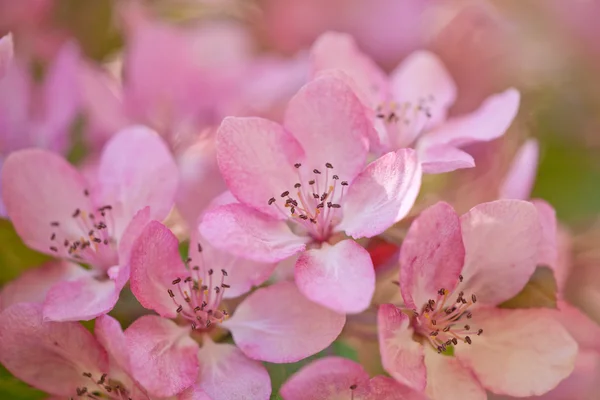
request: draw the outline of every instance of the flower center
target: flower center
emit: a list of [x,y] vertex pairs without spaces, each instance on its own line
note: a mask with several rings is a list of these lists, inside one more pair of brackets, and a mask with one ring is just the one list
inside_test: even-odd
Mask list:
[[452,302],[450,293],[443,288],[438,291],[438,296],[434,299],[429,299],[427,303],[423,306],[421,312],[414,310],[415,332],[428,339],[431,345],[440,353],[445,352],[448,346],[454,345],[455,346],[460,342],[471,344],[473,336],[478,336],[483,333],[483,329],[477,329],[471,326],[469,321],[472,317],[472,313],[469,309],[476,303],[477,299],[475,293],[465,299],[465,294],[461,291],[458,295],[455,301]]
[[[186,266],[191,275],[184,277],[178,277],[171,282],[175,289],[168,289],[167,291],[173,302],[176,307],[176,312],[191,323],[192,329],[208,329],[213,325],[224,321],[228,316],[227,311],[217,309],[221,302],[226,289],[231,287],[223,281],[228,275],[225,269],[220,270],[221,274],[220,283],[215,276],[215,271],[212,269],[205,269],[203,259],[199,260],[201,265],[195,265],[190,268],[193,259],[189,258],[186,261]],[[202,254],[202,246],[198,244],[199,253]]]
[[[103,374],[98,379],[94,378],[92,374],[84,371],[83,376],[89,378],[91,382],[89,386],[84,386],[76,388],[77,397],[83,397],[89,399],[100,399],[123,400],[138,400],[130,397],[129,392],[122,383],[116,380],[108,378],[108,374]],[[75,400],[72,396],[69,400]],[[145,399],[149,399],[146,395]]]
[[415,103],[407,101],[400,103],[394,101],[382,103],[376,107],[376,117],[384,123],[388,129],[395,129],[398,137],[396,138],[403,147],[409,146],[413,142],[415,138],[421,134],[428,122],[432,116],[431,105],[435,102],[434,98],[431,94],[430,96],[421,98]]
[[[85,261],[95,266],[105,267],[109,267],[116,264],[117,260],[117,248],[111,227],[113,227],[114,223],[111,205],[106,205],[98,208],[94,211],[89,210],[75,209],[72,214],[72,218],[76,221],[76,228],[68,233],[68,237],[59,237],[59,232],[53,232],[50,237],[50,250],[60,256]],[[50,221],[51,228],[60,228],[60,221]],[[85,190],[85,195],[88,196],[89,192]]]
[[330,163],[325,163],[325,173],[313,168],[312,173],[305,171],[301,171],[303,164],[297,163],[293,165],[297,169],[299,181],[294,186],[293,190],[287,190],[280,194],[280,198],[285,199],[285,203],[280,204],[275,197],[269,199],[268,204],[274,206],[290,221],[304,230],[316,240],[324,241],[331,235],[333,226],[341,219],[341,204],[343,200],[345,189],[348,185],[348,181],[339,181],[339,176],[333,173],[334,166]]

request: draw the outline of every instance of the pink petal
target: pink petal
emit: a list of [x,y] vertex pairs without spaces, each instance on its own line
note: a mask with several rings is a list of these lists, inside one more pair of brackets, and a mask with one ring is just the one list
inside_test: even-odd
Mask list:
[[42,317],[41,305],[22,303],[11,306],[0,314],[0,361],[14,376],[39,389],[57,395],[69,397],[75,395],[75,388],[89,385],[91,380],[81,374],[88,372],[98,379],[107,368],[107,360],[105,352],[91,334],[80,323],[71,323],[43,322]]
[[189,328],[177,326],[174,322],[161,317],[148,315],[141,317],[126,329],[125,335],[131,356],[131,362],[133,377],[138,381],[152,394],[159,397],[173,396],[191,386],[197,380],[199,368],[198,361],[198,344],[189,337]]
[[403,149],[384,155],[367,166],[365,170],[361,172],[350,186],[342,204],[344,217],[338,228],[355,238],[372,237],[381,233],[400,220],[410,211],[418,195],[421,183],[421,168],[415,151],[411,149]]
[[368,252],[362,247],[352,240],[344,240],[333,245],[324,242],[320,248],[308,250],[301,254],[295,266],[295,280],[301,292],[311,300],[340,313],[358,313],[364,311],[370,304],[375,288],[375,275],[372,262]]
[[[465,365],[472,369],[477,378],[485,388],[495,393],[522,397],[540,395],[552,389],[562,380],[572,373],[577,352],[577,344],[559,322],[555,321],[550,310],[530,309],[517,310],[499,309],[487,309],[474,312],[473,324],[484,331],[483,335],[475,337],[472,345],[460,344],[455,347],[455,355]],[[497,371],[503,371],[500,375]]]
[[131,272],[130,283],[132,292],[143,307],[156,311],[159,315],[169,318],[175,318],[177,315],[176,311],[177,307],[169,295],[168,290],[173,288],[172,282],[177,278],[188,277],[188,272],[184,265],[179,252],[179,242],[172,232],[162,224],[156,221],[152,221],[146,227],[135,243],[131,251]]
[[384,304],[379,307],[378,316],[378,332],[381,357],[383,366],[390,375],[399,382],[419,391],[424,390],[426,385],[426,370],[424,360],[424,353],[423,346],[413,340],[413,330],[410,326],[410,320],[402,311],[393,305],[389,304]]
[[370,380],[370,395],[366,396],[366,400],[427,400],[427,397],[419,392],[413,390],[399,383],[393,379],[383,376],[376,376]]
[[396,148],[409,146],[423,130],[427,126],[436,125],[445,119],[448,108],[454,103],[456,96],[456,85],[440,59],[433,53],[426,51],[416,51],[409,56],[391,73],[391,87],[393,98],[399,105],[408,101],[413,108],[425,99],[431,118],[421,117],[420,122],[415,129],[410,130],[410,134],[395,139]]
[[560,301],[558,305],[558,310],[555,311],[555,317],[578,343],[580,352],[586,351],[590,350],[596,352],[600,355],[600,344],[597,339],[600,334],[600,326],[583,312],[577,308],[565,302]]
[[158,134],[147,128],[139,126],[124,129],[118,133],[109,141],[104,149],[100,162],[98,176],[101,193],[100,197],[104,203],[113,206],[113,214],[117,215],[116,221],[115,236],[120,237],[130,220],[142,208],[149,206],[152,219],[163,220],[172,208],[178,184],[178,170],[168,148]]
[[195,223],[200,215],[209,205],[213,199],[226,190],[226,186],[218,167],[216,156],[216,135],[213,131],[203,134],[197,142],[190,146],[182,153],[177,158],[180,179],[176,202],[178,211],[181,213],[187,223],[191,225]]
[[487,98],[478,109],[469,114],[454,118],[449,120],[424,136],[422,140],[429,145],[438,144],[446,144],[457,147],[480,141],[489,141],[501,137],[509,127],[514,119],[518,111],[520,100],[520,94],[516,89],[510,88],[503,92]]
[[0,292],[0,311],[13,304],[26,302],[29,303],[43,303],[50,288],[57,283],[61,281],[70,280],[86,275],[88,272],[76,264],[64,261],[50,261],[40,266],[26,271],[18,278],[7,283]]
[[499,197],[525,200],[529,199],[535,181],[538,164],[539,151],[537,139],[529,139],[521,146],[512,161],[510,168],[501,185],[499,191]]
[[[269,279],[277,264],[253,261],[232,254],[218,249],[212,245],[201,236],[196,228],[192,233],[190,240],[189,257],[194,260],[203,260],[204,264],[210,266],[218,267],[224,270],[228,273],[226,284],[230,286],[223,294],[223,298],[234,298],[246,293],[251,290],[253,286],[258,286]],[[202,252],[198,251],[197,243],[201,245]]]
[[[66,248],[52,241],[51,237],[54,232],[59,239],[65,238],[77,240],[82,236],[82,231],[76,219],[72,215],[76,209],[85,210],[93,210],[92,204],[89,198],[85,196],[86,183],[81,175],[66,161],[58,155],[43,150],[33,149],[27,149],[11,153],[4,163],[1,176],[3,197],[7,212],[19,236],[31,247],[48,254],[67,256]],[[56,220],[61,225],[53,228],[50,224]],[[52,251],[49,247],[57,247],[57,252]]]
[[12,61],[13,55],[13,41],[12,36],[10,33],[0,38],[0,80],[4,76],[10,65]]
[[342,70],[352,78],[352,87],[356,94],[366,106],[374,108],[385,99],[388,89],[387,77],[379,67],[367,56],[360,51],[351,35],[337,32],[326,32],[319,37],[312,46],[311,55],[312,72],[314,76],[319,72],[332,69]]
[[459,169],[467,168],[471,168],[475,166],[475,161],[471,155],[463,151],[451,146],[442,144],[437,144],[432,146],[426,147],[424,146],[419,149],[419,157],[422,164],[423,172],[429,174],[435,174],[449,172]]
[[537,261],[538,265],[542,265],[547,266],[554,270],[559,288],[563,288],[567,277],[563,276],[565,271],[558,270],[558,230],[556,214],[555,210],[550,204],[543,200],[536,199],[530,202],[536,207],[541,226],[541,240],[539,244]]
[[126,338],[119,322],[115,319],[107,315],[102,315],[96,319],[94,327],[94,333],[98,341],[107,352],[111,366],[115,363],[119,368],[123,369],[126,373],[130,373],[131,369],[131,365]]
[[486,392],[472,372],[467,368],[461,364],[457,358],[440,354],[430,346],[426,346],[425,353],[425,363],[427,370],[427,382],[426,393],[432,400],[486,400],[487,396]]
[[131,251],[134,244],[137,239],[151,220],[151,212],[150,207],[145,207],[138,211],[131,220],[125,229],[119,241],[118,246],[119,259],[120,263],[124,265],[129,264]]
[[270,398],[271,392],[271,385],[270,378],[265,368],[260,362],[248,359],[241,351],[231,344],[218,344],[213,342],[205,335],[205,340],[199,352],[198,357],[201,361],[200,368],[200,379],[198,385],[212,400],[266,400]]
[[299,236],[292,232],[286,223],[259,212],[242,204],[228,204],[211,210],[204,214],[199,227],[200,233],[214,246],[242,257],[264,262],[277,262],[305,249],[305,244],[311,239]]
[[513,297],[524,287],[535,270],[537,263],[537,255],[542,233],[537,211],[531,203],[519,200],[500,200],[478,205],[460,218],[466,255],[464,268],[462,272],[465,281],[458,286],[467,293],[476,294],[478,302],[494,305]]
[[217,134],[217,157],[220,169],[229,189],[238,200],[276,218],[283,218],[276,208],[267,204],[272,197],[279,198],[279,194],[293,189],[293,185],[298,181],[298,174],[293,164],[302,160],[302,150],[296,140],[279,124],[260,118],[240,118],[228,117],[222,123]]
[[214,400],[206,394],[203,390],[199,388],[199,384],[187,389],[183,392],[177,396],[177,400]]
[[363,397],[358,398],[354,396],[353,390],[349,388],[355,384],[357,388],[362,388],[369,385],[369,376],[365,371],[361,365],[351,360],[339,357],[325,357],[317,360],[309,364],[298,371],[281,387],[280,393],[285,400],[332,400],[344,398],[351,399],[363,399]]
[[328,75],[316,79],[304,86],[290,101],[284,119],[284,125],[287,130],[292,133],[305,151],[305,159],[302,166],[308,171],[315,169],[324,170],[327,162],[333,165],[333,173],[339,175],[340,179],[351,182],[358,173],[363,169],[368,149],[368,138],[374,135],[372,124],[366,114],[365,108],[349,86],[342,79]]
[[295,362],[321,351],[332,343],[340,333],[345,323],[345,316],[334,312],[305,298],[292,282],[281,282],[272,286],[260,289],[250,295],[240,304],[231,318],[224,323],[225,327],[231,330],[236,345],[250,358],[277,363],[284,363]]
[[69,129],[81,107],[81,95],[77,76],[79,72],[80,53],[75,43],[66,43],[60,50],[47,72],[44,82],[43,91],[45,110],[45,117],[44,121],[47,136],[39,139],[49,142],[50,146],[43,146],[62,152],[68,151],[69,142]]
[[452,292],[458,282],[463,267],[465,256],[465,249],[463,243],[460,222],[459,218],[452,206],[444,202],[440,202],[423,211],[413,222],[403,243],[400,256],[400,285],[403,298],[409,308],[419,309],[431,299],[436,298],[439,290],[443,288]]
[[66,281],[62,281],[54,285],[47,293],[43,306],[43,314],[45,320],[54,321],[67,321],[90,320],[107,313],[113,308],[119,297],[120,292],[127,279],[104,280],[100,280],[90,273],[86,275],[75,280]]

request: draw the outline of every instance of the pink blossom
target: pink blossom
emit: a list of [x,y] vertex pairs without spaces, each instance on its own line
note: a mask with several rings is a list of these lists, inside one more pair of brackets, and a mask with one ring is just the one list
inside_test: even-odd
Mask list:
[[[28,149],[14,152],[7,158],[2,173],[3,198],[9,215],[19,236],[32,248],[56,257],[90,265],[92,269],[71,265],[61,270],[64,276],[52,285],[44,299],[44,318],[57,321],[91,319],[112,309],[122,288],[129,278],[129,253],[134,240],[148,222],[153,219],[163,220],[171,209],[177,185],[177,169],[165,144],[154,132],[142,127],[133,127],[118,133],[107,145],[102,155],[95,184],[90,185],[78,171],[58,155],[44,150]],[[30,276],[16,282],[25,292],[29,292],[32,282]],[[39,277],[43,286],[46,272],[41,271]]]
[[378,376],[371,379],[360,364],[345,358],[335,357],[326,357],[315,361],[304,367],[290,378],[281,388],[281,394],[284,400],[334,400],[341,399],[364,400],[426,400],[425,396],[387,377]]
[[374,289],[373,266],[367,251],[351,239],[345,239],[344,233],[356,239],[378,235],[405,216],[412,206],[420,188],[421,172],[414,150],[404,149],[386,154],[365,167],[368,149],[367,138],[373,130],[362,105],[349,87],[341,80],[332,76],[325,76],[305,85],[290,101],[282,125],[260,118],[226,118],[219,129],[217,143],[217,156],[220,169],[232,193],[239,202],[222,206],[206,212],[199,230],[214,245],[241,256],[262,261],[274,262],[301,253],[294,270],[297,286],[309,299],[339,312],[356,313],[368,308]]
[[446,115],[456,98],[456,85],[438,57],[429,51],[417,51],[408,56],[388,77],[375,63],[359,50],[351,36],[332,32],[322,35],[312,47],[313,74],[339,70],[350,76],[353,87],[365,105],[371,109],[373,122],[379,134],[370,138],[374,150],[388,151],[406,147],[413,147],[417,150],[425,173],[439,173],[475,166],[472,156],[460,149],[467,144],[495,139],[503,135],[515,118],[519,104],[520,93],[512,88],[487,98],[478,109],[468,114],[447,119]]
[[12,61],[13,55],[13,44],[12,35],[8,34],[0,38],[0,80],[4,76],[10,65]]
[[[281,363],[295,362],[324,349],[338,336],[345,322],[345,317],[306,299],[292,283],[284,282],[254,291],[239,304],[231,316],[221,303],[231,289],[238,294],[247,291],[250,274],[258,266],[249,262],[232,265],[215,256],[215,250],[208,246],[206,254],[200,244],[192,243],[189,257],[185,263],[180,258],[177,239],[167,227],[154,221],[149,223],[134,245],[131,261],[131,290],[142,305],[157,312],[161,316],[145,316],[134,322],[126,332],[128,343],[135,356],[133,361],[136,379],[157,396],[168,396],[185,387],[190,387],[188,394],[192,398],[219,400],[250,399],[268,399],[271,391],[270,379],[263,365],[257,360]],[[209,335],[216,327],[229,330],[237,346],[213,342]],[[272,265],[263,276],[252,283],[258,284],[265,280],[272,270]],[[202,343],[200,347],[191,337],[201,338]],[[233,268],[226,270],[228,263]]]
[[432,399],[486,399],[485,389],[495,393],[520,397],[542,394],[552,389],[572,372],[578,345],[548,309],[501,309],[498,304],[513,297],[525,286],[537,266],[539,246],[542,239],[542,228],[537,210],[531,203],[517,200],[500,200],[478,205],[460,218],[448,204],[440,202],[424,211],[413,223],[401,249],[400,262],[400,289],[405,305],[403,309],[387,303],[379,309],[379,337],[383,366],[397,380],[419,390],[425,390]]
[[69,398],[87,397],[94,393],[103,398],[118,400],[124,399],[147,400],[158,399],[150,394],[132,377],[134,352],[127,345],[126,338],[118,322],[111,317],[105,315],[98,318],[95,324],[95,337],[78,322],[57,322],[45,321],[41,305],[29,303],[21,303],[12,306],[0,313],[0,361],[12,374],[32,386],[54,395]]

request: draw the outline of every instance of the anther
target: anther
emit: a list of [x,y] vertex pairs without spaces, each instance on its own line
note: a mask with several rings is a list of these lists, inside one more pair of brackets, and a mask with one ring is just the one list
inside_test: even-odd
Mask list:
[[476,295],[474,294],[472,294],[471,298],[473,303],[476,303],[477,301]]
[[463,278],[464,279],[462,275],[459,275],[459,278],[460,282],[463,282]]
[[226,288],[230,288],[230,285],[224,283],[220,285],[222,286],[220,287]]
[[483,329],[479,329],[477,335],[479,336],[483,333]]
[[52,240],[53,241],[56,237],[56,233],[52,233],[50,240]]
[[469,344],[469,345],[472,344],[472,341],[469,336],[466,336],[465,338],[465,342]]
[[469,326],[468,324],[464,326],[465,331],[466,330],[470,330],[470,324]]
[[316,181],[314,180],[310,180],[309,183],[309,185],[314,185]]
[[222,275],[224,276],[228,276],[228,274],[226,270],[225,269],[221,269]]
[[174,298],[175,296],[174,292],[170,289],[168,289],[168,293],[171,298]]
[[86,189],[84,189],[84,194],[86,197],[89,196],[89,191]]
[[173,283],[171,284],[175,285],[181,282],[181,278],[177,277],[179,278],[177,278],[171,282]]
[[79,208],[77,208],[73,214],[72,217],[74,217],[74,218],[80,215],[80,211],[81,212]]
[[285,191],[279,195],[283,198],[284,197],[286,197],[290,194],[289,191]]
[[59,222],[53,221],[55,222],[51,222],[50,225],[54,227],[58,227],[59,226]]
[[326,168],[331,169],[333,169],[333,165],[331,163],[327,163],[325,164]]
[[468,312],[470,313],[467,313],[467,318],[470,319],[472,318],[472,313]]
[[319,170],[315,169],[314,168],[313,173],[317,174],[321,174],[321,172]]
[[97,383],[99,384],[103,384],[104,383],[107,376],[106,372],[105,374],[102,375],[100,379]]
[[214,273],[213,269],[209,269],[208,271],[208,275],[212,275]]
[[341,184],[343,186],[348,186],[348,182],[346,181],[342,181]]
[[192,281],[192,278],[189,276],[185,278],[184,283],[188,283]]
[[354,390],[358,387],[356,386],[358,385],[354,384],[349,387],[351,391],[352,390]]
[[181,305],[180,304],[176,310],[177,313],[179,313],[183,310],[183,306]]
[[300,168],[301,166],[301,164],[299,163],[297,163],[295,164],[294,165],[295,168]]
[[332,179],[337,180],[339,180],[339,176],[337,175],[333,175]]
[[197,248],[198,252],[202,252],[203,250],[203,249],[200,243],[197,243]]
[[275,203],[276,199],[273,197],[269,199],[268,204],[269,205],[273,205],[271,204]]
[[92,374],[88,372],[84,372],[82,375],[87,377],[90,378],[92,377]]
[[296,183],[294,186],[295,189],[296,187],[296,189],[301,187],[301,184],[300,183]]
[[458,344],[458,340],[456,338],[452,338],[452,342],[455,346],[456,345]]
[[58,249],[54,246],[50,246],[50,250],[54,252],[58,252]]

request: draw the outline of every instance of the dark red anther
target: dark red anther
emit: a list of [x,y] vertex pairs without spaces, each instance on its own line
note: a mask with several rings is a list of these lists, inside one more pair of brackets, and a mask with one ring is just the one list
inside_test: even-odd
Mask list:
[[348,182],[346,181],[342,181],[341,184],[343,186],[348,186]]
[[279,195],[283,198],[284,197],[286,197],[290,194],[289,191],[285,191]]
[[301,164],[299,163],[297,163],[295,164],[294,165],[295,168],[300,168],[301,166]]
[[54,252],[58,252],[58,249],[56,247],[52,246],[50,246],[50,250]]
[[179,278],[177,278],[171,282],[173,283],[171,284],[175,285],[181,282],[181,278],[177,277]]
[[339,176],[337,175],[333,175],[332,179],[337,180],[339,180]]
[[466,330],[470,330],[470,324],[469,326],[468,324],[464,326],[465,331]]
[[325,164],[326,168],[331,169],[333,168],[333,165],[331,163],[327,163]]
[[472,294],[471,298],[473,303],[476,303],[477,301],[476,295],[474,294]]
[[356,386],[358,385],[354,384],[350,386],[350,390],[354,390],[358,387]]
[[56,233],[52,233],[50,240],[52,241],[55,240],[56,237]]
[[73,214],[73,215],[71,216],[75,218],[79,216],[81,211],[79,210],[81,209],[76,209]]
[[300,183],[296,183],[294,186],[294,188],[298,189],[299,187],[300,189],[301,185]]
[[179,306],[176,310],[177,313],[179,313],[183,310],[183,306],[181,305],[179,305]]
[[458,344],[458,340],[456,338],[452,338],[452,341],[454,345],[457,345]]
[[309,185],[314,185],[316,181],[314,180],[310,180],[309,183]]
[[174,292],[170,289],[167,290],[167,291],[170,297],[172,298],[176,297],[175,296]]
[[483,333],[483,329],[479,329],[477,335],[479,336]]
[[89,191],[86,189],[84,189],[84,196],[87,196],[85,197],[89,196]]
[[459,275],[459,278],[460,282],[463,282],[463,278],[464,279],[462,275]]
[[185,278],[184,283],[188,283],[192,281],[192,278],[189,276]]
[[224,276],[228,276],[228,274],[226,270],[225,269],[221,269],[222,275]]
[[51,222],[50,225],[54,227],[58,227],[59,226],[59,222],[53,221],[55,222]]
[[214,270],[213,269],[209,269],[208,271],[208,275],[212,275],[214,272]]
[[467,337],[466,335],[465,340],[469,345],[472,344],[472,341],[468,335]]
[[319,170],[315,169],[314,168],[313,173],[317,174],[321,174],[321,172]]

